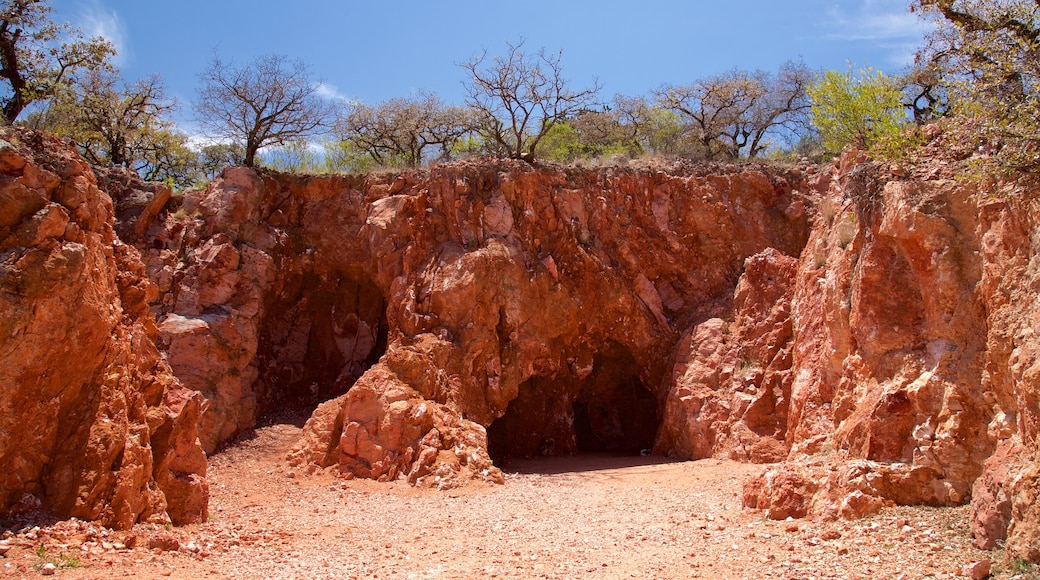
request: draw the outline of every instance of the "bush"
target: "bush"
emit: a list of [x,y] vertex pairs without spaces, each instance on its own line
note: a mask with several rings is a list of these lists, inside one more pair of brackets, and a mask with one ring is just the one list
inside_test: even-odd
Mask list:
[[828,71],[808,89],[812,104],[812,122],[818,131],[826,151],[836,154],[849,145],[879,152],[885,157],[897,150],[911,145],[903,138],[903,131],[908,124],[901,100],[903,95],[894,79],[867,67],[855,74],[850,70],[846,72]]

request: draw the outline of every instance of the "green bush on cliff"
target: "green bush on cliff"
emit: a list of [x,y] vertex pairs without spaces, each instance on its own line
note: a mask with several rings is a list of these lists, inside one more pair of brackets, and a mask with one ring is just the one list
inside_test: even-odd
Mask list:
[[831,153],[837,153],[849,145],[869,150],[884,158],[898,157],[908,147],[914,142],[903,135],[909,124],[901,100],[903,95],[895,80],[879,71],[867,68],[855,73],[851,69],[845,72],[828,71],[807,89],[811,99],[812,123],[818,130],[825,149]]

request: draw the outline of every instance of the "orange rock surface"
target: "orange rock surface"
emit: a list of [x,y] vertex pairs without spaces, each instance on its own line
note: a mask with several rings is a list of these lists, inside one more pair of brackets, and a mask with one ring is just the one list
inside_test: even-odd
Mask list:
[[[976,543],[989,548],[1004,542],[1017,555],[1039,561],[1037,432],[1039,423],[1040,215],[1029,179],[996,185],[957,180],[952,169],[935,163],[904,172],[849,154],[827,167],[698,166],[585,168],[533,167],[522,162],[476,159],[415,171],[357,176],[295,176],[231,167],[204,190],[175,195],[114,173],[101,173],[117,204],[96,190],[94,174],[71,153],[44,164],[11,147],[1,154],[0,228],[4,313],[0,328],[5,412],[0,453],[15,468],[0,476],[3,505],[11,508],[28,492],[65,511],[79,513],[120,523],[162,512],[204,513],[204,471],[189,422],[208,453],[256,423],[261,414],[292,404],[317,406],[288,460],[296,468],[448,488],[475,479],[502,481],[497,460],[592,451],[728,458],[769,465],[744,485],[743,503],[775,517],[860,517],[892,504],[971,505]],[[28,431],[26,416],[71,417]]]
[[37,508],[123,528],[144,520],[184,523],[204,521],[207,511],[206,463],[196,435],[202,397],[180,385],[155,346],[156,325],[146,303],[156,294],[135,248],[122,244],[113,231],[112,200],[97,189],[94,172],[63,141],[33,133],[9,130],[0,146],[0,466],[0,512]]

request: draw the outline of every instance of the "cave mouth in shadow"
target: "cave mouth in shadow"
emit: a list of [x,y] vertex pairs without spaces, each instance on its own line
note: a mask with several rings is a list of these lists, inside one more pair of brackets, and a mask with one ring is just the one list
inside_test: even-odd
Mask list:
[[[618,344],[610,344],[593,357],[593,371],[583,379],[572,377],[553,378],[533,377],[520,386],[518,396],[509,404],[504,415],[488,427],[489,454],[498,467],[509,466],[529,459],[573,457],[574,471],[591,469],[578,467],[584,464],[601,464],[575,456],[593,454],[605,458],[636,458],[649,461],[648,455],[660,426],[660,419],[657,399],[640,380],[640,367],[627,349]],[[556,459],[548,469],[568,471]]]
[[258,424],[285,423],[303,424],[319,404],[346,393],[363,373],[376,363],[386,351],[388,338],[387,303],[382,293],[369,277],[359,271],[320,273],[309,272],[286,284],[268,310],[269,314],[261,328],[257,356],[258,378],[256,382],[259,413]]

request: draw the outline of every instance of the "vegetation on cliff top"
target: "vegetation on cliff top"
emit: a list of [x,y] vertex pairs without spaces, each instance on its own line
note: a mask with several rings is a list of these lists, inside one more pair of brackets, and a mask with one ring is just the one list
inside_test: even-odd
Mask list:
[[602,96],[599,83],[576,89],[565,78],[561,53],[525,51],[523,40],[506,44],[502,55],[482,53],[460,64],[468,94],[463,106],[446,103],[430,92],[374,104],[342,102],[334,107],[316,97],[319,85],[305,63],[279,55],[262,56],[246,63],[223,62],[218,56],[200,76],[203,85],[191,107],[212,140],[195,145],[170,119],[180,103],[166,95],[160,76],[128,82],[111,63],[114,47],[100,39],[85,40],[76,28],[52,21],[49,0],[3,0],[0,33],[5,118],[75,139],[91,163],[125,165],[147,177],[187,186],[209,179],[225,164],[266,165],[281,170],[314,172],[363,171],[375,167],[413,166],[479,154],[568,162],[605,157],[657,156],[729,161],[765,157],[789,159],[805,156],[821,159],[851,145],[868,150],[877,158],[906,160],[921,141],[915,127],[940,120],[955,126],[968,126],[990,166],[1031,171],[1040,166],[1040,103],[1035,85],[1039,67],[1040,5],[1024,0],[913,0],[909,8],[937,25],[918,53],[916,66],[900,75],[887,76],[873,70],[813,71],[797,60],[784,63],[775,73],[735,69],[680,85],[663,85],[642,96]]

